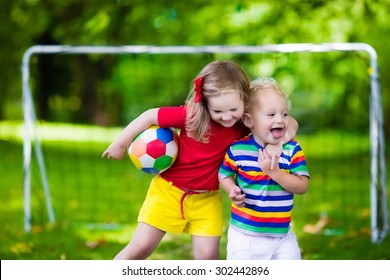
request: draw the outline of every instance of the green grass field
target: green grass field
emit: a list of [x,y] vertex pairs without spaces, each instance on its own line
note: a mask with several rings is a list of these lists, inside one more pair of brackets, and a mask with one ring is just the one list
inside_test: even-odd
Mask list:
[[[53,225],[48,222],[46,205],[35,157],[33,157],[32,174],[32,230],[30,234],[24,233],[23,194],[23,148],[21,140],[21,123],[2,122],[0,126],[0,148],[1,156],[0,181],[0,222],[2,226],[0,233],[0,259],[55,260],[63,259],[74,260],[86,259],[99,260],[112,259],[115,255],[130,239],[135,226],[138,212],[152,177],[135,169],[128,158],[118,162],[101,159],[101,153],[121,130],[59,125],[45,125],[40,128],[42,145],[56,221]],[[369,150],[368,137],[347,132],[324,131],[320,134],[302,135],[297,136],[306,156],[311,177],[308,192],[301,196],[296,196],[293,214],[293,228],[298,237],[304,259],[315,260],[369,260],[390,259],[390,240],[389,233],[381,244],[372,244],[370,237]],[[191,244],[189,235],[167,235],[150,259],[191,259]],[[224,195],[224,214],[226,228],[228,224],[229,206],[228,198]],[[225,258],[226,234],[221,240],[221,258]],[[326,215],[327,219],[324,226],[320,227],[321,219]]]

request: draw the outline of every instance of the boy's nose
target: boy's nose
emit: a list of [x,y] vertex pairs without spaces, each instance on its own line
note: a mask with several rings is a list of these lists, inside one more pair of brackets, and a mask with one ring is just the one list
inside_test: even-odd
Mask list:
[[279,122],[283,122],[284,120],[283,115],[279,115],[279,113],[276,117],[276,121]]

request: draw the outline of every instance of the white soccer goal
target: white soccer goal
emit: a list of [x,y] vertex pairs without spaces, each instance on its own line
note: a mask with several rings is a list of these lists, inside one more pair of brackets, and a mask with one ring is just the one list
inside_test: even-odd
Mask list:
[[23,96],[24,132],[24,146],[23,150],[24,164],[24,226],[25,232],[31,232],[31,172],[32,144],[35,144],[35,155],[37,159],[49,219],[50,223],[55,221],[55,215],[51,199],[50,189],[38,132],[36,115],[34,107],[34,102],[30,88],[30,64],[33,56],[47,54],[166,54],[236,54],[289,53],[316,53],[339,52],[364,52],[368,54],[370,59],[369,63],[370,91],[369,121],[370,131],[370,185],[366,187],[370,189],[370,201],[371,241],[378,244],[386,235],[388,230],[388,214],[385,157],[385,147],[383,127],[383,118],[379,77],[376,52],[371,46],[364,43],[325,43],[323,44],[283,44],[256,46],[156,46],[89,46],[39,45],[30,47],[23,56],[22,69]]

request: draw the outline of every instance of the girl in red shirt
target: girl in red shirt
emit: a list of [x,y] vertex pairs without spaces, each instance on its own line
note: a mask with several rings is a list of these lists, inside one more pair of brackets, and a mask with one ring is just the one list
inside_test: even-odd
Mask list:
[[[130,242],[116,255],[115,259],[145,259],[151,255],[158,245],[166,232],[177,233],[189,233],[192,237],[192,246],[194,259],[219,259],[219,244],[223,226],[222,211],[222,197],[218,187],[218,170],[226,151],[233,142],[250,132],[241,121],[249,87],[249,79],[243,70],[235,63],[228,61],[214,61],[205,66],[196,78],[184,106],[155,108],[147,110],[129,124],[112,144],[104,151],[102,156],[111,159],[121,159],[127,154],[127,149],[133,140],[138,134],[152,125],[158,125],[162,127],[172,127],[180,129],[179,153],[175,162],[169,169],[153,178],[144,202],[139,214],[137,227]],[[297,130],[297,124],[294,119],[289,126],[290,134],[286,135],[286,140],[292,139]],[[276,156],[281,150],[281,145],[274,148],[272,153]]]

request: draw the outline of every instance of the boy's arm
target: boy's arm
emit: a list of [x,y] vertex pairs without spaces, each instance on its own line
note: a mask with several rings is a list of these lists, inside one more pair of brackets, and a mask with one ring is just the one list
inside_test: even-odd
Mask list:
[[121,133],[102,154],[103,159],[106,155],[108,159],[112,159],[116,160],[121,159],[125,156],[127,149],[130,145],[134,138],[140,133],[152,125],[158,125],[158,112],[159,108],[153,108],[155,109],[150,109],[144,112],[131,122],[127,126]]
[[241,193],[241,188],[237,186],[235,180],[230,176],[223,179],[220,176],[218,179],[220,184],[222,188],[229,196],[229,197],[232,201],[237,207],[241,207],[244,206],[245,194]]
[[292,193],[297,194],[303,194],[307,191],[308,187],[309,178],[307,176],[303,176],[285,173],[279,169],[279,171],[278,172],[276,167],[275,169],[270,172],[269,173],[270,178],[276,182],[285,189]]
[[303,194],[307,191],[308,187],[309,177],[302,175],[303,176],[292,174],[286,173],[280,169],[278,163],[272,170],[271,165],[271,157],[267,153],[263,151],[259,151],[259,163],[261,170],[267,174],[270,178],[281,186],[285,189],[293,193],[298,194]]

